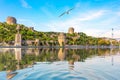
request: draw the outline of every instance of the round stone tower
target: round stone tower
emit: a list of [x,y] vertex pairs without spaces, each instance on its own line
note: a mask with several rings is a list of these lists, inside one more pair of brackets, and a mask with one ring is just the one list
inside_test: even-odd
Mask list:
[[17,21],[15,17],[8,16],[6,20],[7,24],[14,25],[12,24],[16,24]]
[[66,35],[65,37],[64,33],[60,33],[58,37],[58,41],[60,45],[60,46],[64,46],[66,41]]
[[74,32],[74,28],[72,27],[71,26],[68,30],[69,35],[70,34],[73,34]]

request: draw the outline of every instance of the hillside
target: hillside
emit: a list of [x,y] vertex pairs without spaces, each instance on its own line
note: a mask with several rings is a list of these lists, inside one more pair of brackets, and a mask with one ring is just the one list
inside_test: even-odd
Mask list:
[[[53,35],[54,37],[55,38],[51,37],[47,37],[49,36],[53,34],[54,34],[54,32],[42,32],[34,31],[24,25],[20,24],[20,28],[21,26],[20,31],[20,32],[22,35],[22,39],[25,40],[35,40],[36,38],[42,40],[47,40],[47,41],[51,40],[55,40],[57,37],[57,34],[59,33],[55,33],[56,35]],[[16,24],[12,25],[10,25],[6,23],[1,23],[0,21],[0,42],[4,42],[3,41],[5,42],[14,41],[15,37],[16,32],[17,34],[16,27],[17,25]]]
[[[110,41],[109,40],[105,40],[101,38],[102,39],[98,38],[100,39],[94,37],[88,36],[84,33],[80,32],[82,33],[72,33],[74,34],[65,33],[66,37],[66,41],[68,42],[65,42],[69,45],[77,45],[75,44],[80,45],[98,45],[96,44],[103,45],[110,45]],[[19,24],[21,28],[20,31],[20,32],[22,35],[22,40],[33,40],[38,39],[43,42],[48,41],[58,41],[58,38],[59,32],[41,32],[33,30],[32,30],[24,25],[20,24]],[[14,41],[15,39],[15,34],[17,33],[16,28],[17,24],[10,25],[5,22],[4,23],[0,22],[0,43],[4,42],[9,43],[7,42]],[[116,42],[113,43],[116,44]]]

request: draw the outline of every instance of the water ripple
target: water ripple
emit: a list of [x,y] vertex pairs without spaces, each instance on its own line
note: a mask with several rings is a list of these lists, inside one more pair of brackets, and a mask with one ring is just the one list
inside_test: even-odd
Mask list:
[[[44,64],[34,65],[34,67],[32,68],[28,68],[18,71],[19,73],[17,76],[12,79],[13,80],[117,80],[119,79],[118,75],[120,74],[119,71],[116,71],[114,76],[113,72],[114,73],[113,71],[117,69],[102,69],[100,66],[99,68],[94,66],[95,67],[88,65],[90,66],[82,65],[78,67],[74,67],[73,69],[68,68],[71,67],[67,64],[69,63],[63,63],[63,65],[59,65],[55,66],[57,65],[53,63],[54,64]],[[79,63],[77,64],[75,64],[75,66],[79,64],[81,64]]]

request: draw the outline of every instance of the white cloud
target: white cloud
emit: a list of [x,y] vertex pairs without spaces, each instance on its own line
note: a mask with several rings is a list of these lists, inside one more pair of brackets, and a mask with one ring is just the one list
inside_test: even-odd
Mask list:
[[117,12],[117,15],[120,16],[120,12]]
[[[64,31],[62,32],[67,32],[69,27],[73,27],[75,28],[75,32],[83,32],[90,36],[101,37],[107,37],[111,38],[111,30],[112,26],[114,28],[116,24],[115,23],[118,19],[119,18],[115,16],[117,15],[110,16],[112,17],[104,18],[104,17],[108,15],[111,12],[107,10],[99,10],[97,11],[91,11],[83,15],[76,15],[71,18],[70,18],[66,20],[58,19],[60,20],[48,22],[46,26],[49,27],[50,31],[55,31],[60,32]],[[116,38],[120,37],[120,31],[116,30],[115,32],[114,30],[114,38]],[[98,20],[98,21],[96,24],[95,21]],[[103,20],[101,20],[99,19],[103,18]],[[103,27],[100,29],[98,28]],[[107,29],[106,27],[107,25]],[[112,15],[112,12],[111,13]]]
[[86,29],[81,32],[83,32],[90,36],[99,37],[103,34],[101,33],[102,31],[103,30],[95,29]]
[[[114,29],[115,25],[119,25],[114,22],[117,22],[119,19],[118,15],[115,15],[115,12],[113,12],[106,10],[91,11],[93,10],[89,11],[85,14],[81,14],[73,15],[74,16],[66,19],[62,18],[58,18],[54,20],[47,22],[41,22],[37,24],[33,23],[35,22],[27,19],[19,19],[20,24],[22,21],[22,23],[25,22],[25,23],[27,22],[28,24],[31,23],[33,27],[34,26],[40,26],[35,28],[37,28],[37,30],[44,31],[48,31],[63,32],[68,32],[68,28],[70,27],[74,27],[75,28],[75,32],[83,32],[87,34],[88,36],[103,37],[110,37],[111,39],[111,30],[112,26]],[[40,9],[49,17],[54,17],[54,15],[52,15],[52,13],[47,10],[43,8]],[[116,30],[114,32],[114,38],[116,38],[120,37],[120,31]],[[111,14],[113,15],[109,17],[108,15],[112,15]],[[109,28],[109,31],[106,31],[106,29],[108,30]]]
[[[117,30],[113,32],[113,38],[119,38],[120,36],[120,30]],[[104,37],[107,37],[112,38],[112,31],[108,31],[110,32],[106,32],[104,35]]]
[[96,12],[88,12],[87,14],[83,15],[84,16],[80,18],[79,16],[76,20],[77,21],[84,21],[91,20],[101,17],[103,15],[105,15],[103,14],[107,11],[105,10],[100,10]]
[[[52,21],[47,23],[47,27],[49,24],[49,28],[50,26],[51,30],[62,31],[67,32],[68,28],[70,27],[74,27],[76,32],[80,32],[82,28],[83,27],[87,24],[83,24],[82,22],[89,21],[96,19],[102,16],[103,15],[104,15],[105,10],[99,10],[101,11],[93,12],[94,13],[90,12],[87,14],[85,14],[81,16],[82,15],[77,15],[76,17],[76,15],[71,18],[70,18],[66,20],[64,20],[60,19],[56,21]],[[51,27],[54,26],[56,27]]]
[[37,26],[38,25],[31,20],[29,19],[23,19],[19,18],[21,19],[17,19],[17,22],[20,24],[26,24],[26,26],[30,27],[28,26],[33,27]]
[[[86,29],[88,30],[83,30],[83,32],[90,36],[99,37],[105,37],[112,38],[112,31],[108,30],[110,31],[106,31],[95,29]],[[120,30],[117,30],[113,32],[113,38],[120,38]]]
[[27,8],[33,8],[25,1],[27,0],[20,0],[22,5],[22,7]]

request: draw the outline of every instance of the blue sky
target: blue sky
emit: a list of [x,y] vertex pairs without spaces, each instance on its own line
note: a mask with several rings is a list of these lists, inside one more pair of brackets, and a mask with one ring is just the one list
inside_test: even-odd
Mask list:
[[[16,18],[17,19],[17,23],[26,25],[26,26],[35,28],[35,30],[41,31],[45,31],[64,32],[68,32],[68,28],[70,27],[74,27],[75,28],[75,32],[83,32],[91,36],[96,36],[111,37],[111,28],[114,28],[114,37],[120,37],[120,33],[119,29],[120,25],[120,0],[0,0],[0,22],[5,22],[7,16],[12,16]],[[74,8],[68,15],[66,14],[61,17],[58,17],[59,15],[68,10],[72,8]]]

